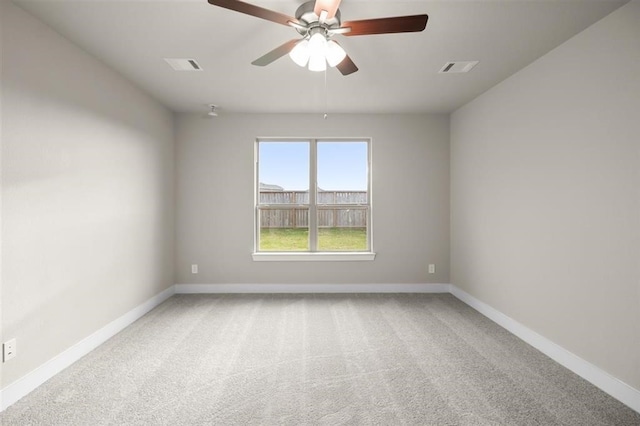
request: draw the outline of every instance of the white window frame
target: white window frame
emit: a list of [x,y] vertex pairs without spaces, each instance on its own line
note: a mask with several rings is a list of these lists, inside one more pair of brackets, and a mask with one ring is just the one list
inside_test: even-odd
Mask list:
[[[372,167],[372,138],[324,138],[312,137],[290,138],[260,137],[255,140],[254,151],[254,248],[252,255],[254,261],[371,261],[375,259],[373,248]],[[259,142],[308,142],[310,150],[309,161],[309,205],[290,204],[260,205],[259,158]],[[367,204],[317,204],[317,146],[318,142],[367,142]],[[317,251],[317,210],[330,206],[335,206],[342,208],[365,209],[367,212],[366,216],[367,244],[368,250],[359,252]],[[266,208],[286,209],[301,208],[308,208],[309,238],[310,251],[293,251],[289,252],[259,251],[260,219],[260,211]]]

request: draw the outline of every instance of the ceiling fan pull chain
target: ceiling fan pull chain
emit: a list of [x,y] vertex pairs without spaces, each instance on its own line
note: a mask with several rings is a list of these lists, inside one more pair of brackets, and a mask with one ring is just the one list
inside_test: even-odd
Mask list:
[[325,108],[324,119],[326,120],[328,116],[328,99],[327,80],[327,70],[325,67],[324,75],[324,79],[325,99]]

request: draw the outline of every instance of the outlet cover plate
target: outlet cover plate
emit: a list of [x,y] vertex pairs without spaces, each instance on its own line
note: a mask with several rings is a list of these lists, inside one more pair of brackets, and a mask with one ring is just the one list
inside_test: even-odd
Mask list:
[[3,362],[6,362],[16,356],[16,340],[15,338],[3,343]]

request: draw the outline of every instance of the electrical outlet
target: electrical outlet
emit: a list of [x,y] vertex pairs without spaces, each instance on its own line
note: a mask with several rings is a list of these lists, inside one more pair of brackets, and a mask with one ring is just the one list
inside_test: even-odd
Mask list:
[[16,356],[16,340],[15,338],[3,343],[3,362],[6,362]]
[[430,274],[434,274],[435,272],[435,264],[429,264],[428,267],[428,273]]
[[194,274],[198,274],[198,265],[196,264],[192,264],[191,267],[191,273]]

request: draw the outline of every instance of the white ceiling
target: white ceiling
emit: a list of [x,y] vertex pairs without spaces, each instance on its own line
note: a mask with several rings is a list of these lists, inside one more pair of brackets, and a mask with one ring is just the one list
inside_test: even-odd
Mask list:
[[[222,112],[357,112],[362,113],[451,112],[517,71],[622,5],[628,0],[549,0],[403,1],[343,0],[340,8],[343,21],[427,13],[429,20],[425,32],[351,37],[335,36],[361,70],[345,77],[333,68],[326,73],[314,73],[297,66],[286,55],[265,68],[251,65],[253,60],[298,35],[293,28],[210,5],[204,0],[13,0],[19,5],[138,85],[174,111],[204,112],[208,103],[219,104]],[[479,64],[468,74],[437,74],[445,63],[452,60],[480,60]],[[175,72],[162,58],[194,58],[203,66],[204,72]],[[303,0],[247,1],[292,16]]]

